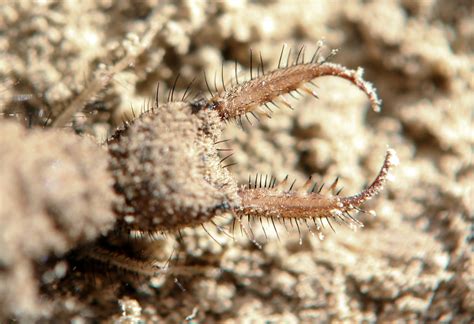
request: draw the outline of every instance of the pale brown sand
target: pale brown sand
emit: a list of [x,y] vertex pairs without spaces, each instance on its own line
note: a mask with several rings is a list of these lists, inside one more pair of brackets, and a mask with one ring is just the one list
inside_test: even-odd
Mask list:
[[[197,310],[193,322],[248,322],[381,321],[403,319],[468,322],[474,312],[472,246],[473,192],[474,170],[472,166],[474,84],[473,73],[474,25],[470,1],[318,1],[249,3],[245,1],[204,2],[192,1],[129,4],[91,1],[49,3],[8,2],[0,7],[0,79],[6,85],[0,94],[0,110],[20,114],[25,108],[58,113],[91,81],[99,63],[110,66],[129,53],[140,52],[134,66],[119,73],[86,111],[100,111],[77,119],[76,127],[101,139],[120,122],[122,114],[130,112],[130,105],[139,109],[154,96],[155,83],[162,81],[162,101],[178,72],[182,76],[177,88],[183,92],[189,82],[204,69],[212,81],[216,72],[219,80],[221,64],[228,79],[233,75],[235,58],[242,69],[248,68],[249,47],[262,54],[267,70],[276,66],[282,45],[307,46],[307,58],[323,37],[330,48],[341,49],[334,61],[352,68],[363,67],[384,101],[380,115],[369,111],[367,100],[357,89],[343,81],[328,78],[318,81],[320,101],[306,97],[294,103],[295,111],[282,110],[243,131],[230,124],[223,137],[235,140],[229,144],[234,150],[232,171],[244,184],[249,174],[268,173],[282,179],[287,173],[300,183],[310,174],[330,182],[339,174],[346,193],[355,193],[378,172],[387,144],[397,150],[401,164],[383,194],[366,207],[378,216],[359,215],[366,226],[357,232],[338,226],[335,234],[326,228],[324,241],[305,234],[300,246],[297,231],[280,229],[280,242],[271,232],[268,242],[260,232],[261,250],[243,236],[236,243],[216,232],[212,235],[225,243],[220,247],[202,230],[187,231],[176,262],[182,264],[198,263],[215,267],[223,271],[208,270],[188,276],[162,276],[143,284],[140,289],[122,289],[119,296],[102,290],[93,302],[73,293],[63,296],[49,288],[45,297],[38,297],[35,287],[63,268],[61,258],[52,271],[35,262],[39,276],[35,277],[28,262],[25,272],[15,272],[0,257],[0,318],[15,314],[21,322],[41,317],[46,321],[71,319],[82,320],[164,320],[178,323]],[[13,281],[34,288],[16,289],[12,295],[4,292]],[[156,29],[150,43],[141,49],[140,36]],[[196,81],[193,90],[206,92],[204,82]],[[175,244],[171,239],[164,248],[165,259]],[[1,237],[12,235],[0,226]],[[12,217],[14,211],[0,217]]]

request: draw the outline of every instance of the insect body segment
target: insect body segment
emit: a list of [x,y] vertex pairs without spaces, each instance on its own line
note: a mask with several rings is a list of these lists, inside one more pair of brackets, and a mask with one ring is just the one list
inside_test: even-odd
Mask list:
[[222,124],[216,112],[204,109],[194,112],[191,104],[183,102],[174,102],[162,105],[140,116],[124,129],[120,131],[120,136],[109,142],[110,168],[115,179],[115,189],[124,199],[124,204],[116,206],[120,227],[126,230],[151,234],[165,232],[172,232],[183,228],[201,225],[226,210],[225,206],[237,204],[239,200],[237,193],[237,184],[227,169],[222,168],[216,145],[221,133]]

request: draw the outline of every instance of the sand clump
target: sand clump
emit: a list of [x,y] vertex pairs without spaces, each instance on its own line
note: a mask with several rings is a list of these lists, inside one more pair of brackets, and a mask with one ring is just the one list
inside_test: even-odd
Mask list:
[[28,131],[16,123],[1,121],[0,132],[8,135],[0,137],[0,153],[1,157],[0,172],[0,227],[2,231],[0,238],[1,250],[0,313],[12,312],[22,318],[34,317],[42,313],[42,304],[38,293],[39,285],[64,277],[68,269],[67,262],[59,260],[52,261],[52,266],[39,270],[38,264],[48,264],[48,257],[54,259],[62,256],[72,248],[91,241],[111,229],[115,221],[112,209],[113,203],[116,199],[112,189],[112,179],[107,170],[107,154],[93,140],[62,131]]
[[[162,243],[165,256],[177,248],[175,265],[189,265],[190,275],[159,276],[132,288],[126,286],[98,292],[92,296],[64,295],[64,290],[46,289],[40,303],[38,287],[68,275],[68,263],[61,255],[78,244],[90,240],[111,226],[113,218],[105,204],[114,199],[106,194],[98,195],[102,201],[78,199],[56,201],[58,214],[38,206],[33,214],[18,207],[24,205],[12,188],[1,185],[0,239],[5,240],[0,259],[0,317],[78,320],[136,320],[181,322],[188,317],[197,322],[235,322],[241,320],[285,322],[342,321],[391,321],[399,319],[469,322],[474,312],[471,229],[474,170],[472,166],[473,32],[470,1],[448,2],[424,1],[350,1],[291,3],[285,1],[204,3],[197,1],[128,4],[105,2],[14,3],[1,6],[0,26],[0,78],[5,85],[0,93],[0,110],[21,120],[43,121],[67,107],[85,87],[100,64],[110,67],[137,49],[136,62],[114,75],[108,86],[88,101],[84,110],[74,118],[73,129],[102,141],[123,119],[153,100],[157,81],[161,81],[160,97],[164,102],[177,74],[176,98],[196,76],[206,70],[212,89],[223,68],[225,80],[232,80],[235,59],[242,80],[249,72],[249,48],[261,52],[266,72],[277,65],[282,44],[295,47],[305,44],[308,56],[322,37],[330,47],[341,49],[334,60],[351,68],[364,67],[366,79],[375,85],[384,104],[381,114],[372,113],[364,96],[346,82],[329,78],[317,81],[319,100],[306,97],[292,101],[295,111],[282,109],[243,131],[236,125],[228,125],[221,137],[233,139],[228,145],[234,150],[232,173],[244,184],[249,174],[268,173],[282,179],[287,173],[301,184],[310,173],[329,183],[339,174],[346,195],[355,193],[377,173],[386,145],[396,148],[401,162],[384,194],[366,206],[378,215],[359,215],[366,226],[355,233],[338,226],[335,234],[327,227],[323,241],[305,234],[301,243],[295,229],[279,228],[280,240],[257,233],[260,249],[242,235],[234,242],[215,229],[211,234],[224,244],[218,245],[202,230],[186,230],[181,241]],[[86,139],[76,140],[73,134],[60,136],[44,133],[50,154],[57,159],[71,144],[75,149],[69,152],[91,166],[66,181],[64,196],[80,194],[80,186],[107,186],[110,180],[94,162],[102,160],[103,151],[91,148]],[[0,151],[16,153],[1,159],[0,183],[22,183],[16,178],[23,172],[34,177],[36,165],[26,163],[36,149],[38,134],[1,121]],[[192,96],[206,96],[206,85],[200,77],[193,84]],[[144,50],[138,45],[152,25],[156,31]],[[31,199],[41,202],[47,193],[31,185]],[[206,270],[192,271],[196,265]],[[70,175],[77,166],[72,162]],[[51,266],[46,259],[56,260]]]

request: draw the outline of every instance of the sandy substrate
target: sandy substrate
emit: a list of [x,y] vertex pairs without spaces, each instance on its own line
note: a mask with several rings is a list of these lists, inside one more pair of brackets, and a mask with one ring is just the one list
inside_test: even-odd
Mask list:
[[[236,60],[242,80],[249,71],[249,48],[255,53],[254,69],[260,51],[266,72],[277,66],[282,45],[286,43],[284,60],[292,47],[291,60],[303,44],[307,59],[313,54],[318,40],[325,39],[327,47],[340,49],[333,61],[352,68],[364,67],[366,79],[374,83],[384,104],[381,114],[372,112],[364,95],[348,82],[328,77],[317,81],[319,101],[306,95],[297,100],[289,97],[295,110],[281,109],[251,125],[244,121],[244,131],[231,122],[222,138],[233,140],[224,144],[235,152],[229,162],[238,162],[230,169],[243,185],[251,174],[270,174],[282,179],[287,173],[301,185],[310,174],[318,181],[331,182],[338,175],[345,194],[355,194],[378,173],[387,145],[397,150],[400,164],[383,193],[365,207],[376,212],[357,216],[366,226],[355,233],[345,226],[325,227],[323,241],[303,231],[301,241],[296,229],[280,227],[278,240],[271,227],[265,227],[267,235],[254,226],[261,249],[237,232],[235,242],[208,225],[215,242],[203,229],[187,229],[179,243],[171,236],[159,242],[163,264],[174,250],[170,273],[129,285],[120,283],[92,293],[78,293],[66,286],[73,270],[62,255],[111,227],[110,215],[91,205],[74,207],[75,213],[64,213],[60,230],[33,214],[17,208],[23,201],[14,197],[0,209],[0,320],[11,317],[23,322],[42,320],[110,321],[225,322],[262,322],[391,321],[399,319],[469,323],[474,313],[472,238],[474,169],[472,165],[474,97],[474,26],[471,1],[353,1],[262,2],[232,1],[217,2],[183,1],[179,4],[145,1],[135,5],[98,1],[44,3],[12,2],[0,5],[0,73],[0,110],[22,123],[31,120],[37,124],[71,106],[86,87],[101,78],[100,72],[118,66],[106,88],[86,99],[86,108],[74,115],[73,129],[102,141],[127,116],[133,116],[130,107],[139,110],[154,97],[156,84],[161,81],[160,96],[164,102],[178,72],[176,96],[182,95],[190,81],[205,70],[213,89],[215,73],[219,89],[221,68],[227,81],[233,78]],[[17,160],[0,158],[0,176],[37,155],[37,146],[19,142]],[[21,132],[16,126],[0,126],[0,152],[10,143],[7,138]],[[78,230],[67,229],[68,222],[75,224],[89,208],[101,215],[82,222]],[[209,96],[202,77],[193,83],[191,96]],[[85,179],[107,177],[98,170],[73,180],[91,186]],[[0,180],[0,193],[12,194],[6,176]],[[68,136],[56,144],[58,153],[71,140]]]

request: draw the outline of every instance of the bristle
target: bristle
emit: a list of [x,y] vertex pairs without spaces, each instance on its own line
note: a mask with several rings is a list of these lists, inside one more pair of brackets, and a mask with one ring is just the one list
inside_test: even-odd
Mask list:
[[265,227],[263,226],[262,217],[259,217],[259,220],[261,227],[262,230],[266,239],[268,239],[268,237],[265,230]]
[[317,192],[318,194],[321,193],[323,188],[324,188],[325,184],[326,183],[322,183]]
[[283,56],[284,50],[286,46],[286,45],[285,43],[282,47],[280,54],[277,68],[280,69],[281,67],[281,61]]
[[283,104],[283,105],[292,110],[294,110],[294,109],[291,105],[286,99],[284,96],[280,96],[277,100]]
[[221,67],[221,77],[222,87],[224,91],[227,91],[224,80],[224,64],[222,64]]
[[214,94],[213,94],[208,82],[206,73],[207,72],[203,71],[205,84],[206,84],[207,89],[211,96],[214,96]]
[[288,175],[286,175],[286,177],[279,183],[277,184],[279,185],[274,186],[273,190],[274,192],[278,192],[282,191],[282,189],[286,187],[288,180]]
[[[188,93],[191,88],[192,85],[196,79],[197,78],[192,78],[194,79],[190,82],[185,90],[181,99],[181,101],[186,101]],[[157,102],[156,107],[158,107],[158,103]]]
[[304,50],[305,46],[303,44],[298,52],[294,65],[298,65],[299,63],[299,59],[302,53],[303,53],[302,58],[303,56],[302,63],[304,63]]
[[158,107],[159,105],[159,94],[160,84],[158,81],[155,93],[155,106]]
[[292,49],[290,47],[287,58],[286,67],[287,69],[290,65],[289,63],[290,61],[291,53]]
[[235,63],[235,72],[234,70],[235,74],[236,84],[239,85],[238,74],[238,68],[237,64],[238,64],[236,60]]
[[307,193],[312,184],[312,176],[310,176],[307,181],[303,184],[303,186],[299,188],[297,192],[300,194],[302,194]]
[[217,84],[217,72],[215,72],[214,75],[214,88],[215,92],[219,92],[219,90]]
[[303,86],[300,88],[308,94],[316,98],[316,99],[320,99],[319,98],[315,91],[312,90],[306,86]]
[[229,154],[223,158],[221,159],[219,163],[222,164],[222,162],[223,162],[232,156],[234,153],[231,153]]
[[262,56],[261,52],[259,52],[260,64],[262,76],[266,75],[265,74],[264,69],[264,65]]
[[337,177],[333,183],[331,185],[328,190],[328,192],[334,193],[336,189],[337,184],[339,180],[339,177]]
[[206,228],[204,224],[201,224],[201,226],[209,237],[220,246],[223,246],[222,243],[212,236],[211,234]]
[[288,188],[288,192],[291,192],[296,182],[296,178],[292,183],[289,189]]
[[320,51],[321,50],[323,46],[323,42],[322,41],[318,41],[316,50],[312,57],[310,61],[310,63],[318,63],[319,59]]
[[252,67],[253,55],[252,48],[250,48],[250,80],[253,80],[253,75],[252,71],[253,65]]

